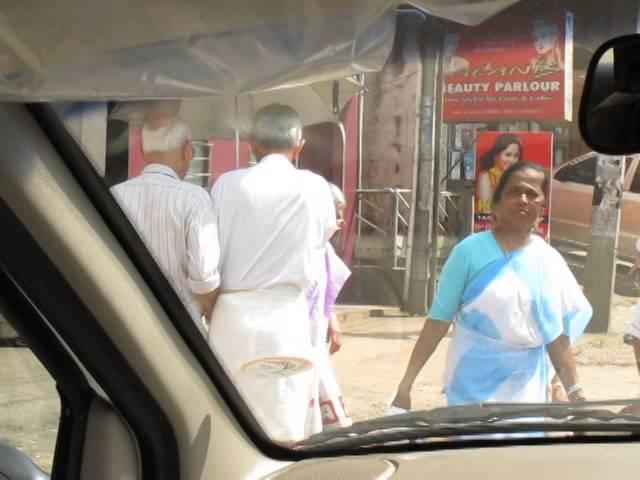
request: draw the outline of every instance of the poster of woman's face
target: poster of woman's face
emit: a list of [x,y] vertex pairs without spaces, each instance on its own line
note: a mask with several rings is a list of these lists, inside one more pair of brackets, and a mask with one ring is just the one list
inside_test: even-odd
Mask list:
[[535,22],[533,28],[533,33],[534,47],[539,54],[545,54],[551,51],[553,48],[557,46],[559,32],[556,26],[547,22]]
[[458,44],[459,46],[460,35],[456,33],[449,33],[444,36],[443,51],[443,68],[445,76],[455,75],[467,71],[469,68],[469,61],[465,58],[457,54]]
[[[510,167],[523,160],[541,165],[547,172],[551,172],[553,151],[553,134],[549,132],[481,132],[478,136],[475,144],[476,168],[474,212],[474,231],[478,232],[491,228],[493,217],[493,193],[503,173]],[[550,192],[546,192],[547,202],[543,211],[543,215],[537,227],[540,235],[546,238],[548,231],[549,205]]]
[[572,113],[572,49],[573,15],[569,12],[552,9],[539,16],[525,18],[502,15],[473,28],[451,27],[452,31],[445,32],[442,49],[443,89],[443,121],[452,123],[521,121],[526,120],[570,120]]

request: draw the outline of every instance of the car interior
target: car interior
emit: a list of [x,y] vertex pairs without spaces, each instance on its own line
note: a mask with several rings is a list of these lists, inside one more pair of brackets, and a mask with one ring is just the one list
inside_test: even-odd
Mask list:
[[[66,0],[45,5],[2,3],[0,16],[0,351],[4,351],[0,392],[0,479],[17,479],[156,479],[391,479],[436,478],[521,479],[556,478],[571,479],[635,478],[640,467],[640,416],[619,412],[637,401],[615,391],[584,406],[556,403],[540,414],[534,405],[481,406],[472,412],[452,409],[408,412],[402,421],[392,416],[356,421],[353,426],[319,435],[292,447],[273,442],[192,320],[173,287],[110,191],[114,179],[128,175],[97,160],[90,131],[74,131],[60,112],[70,106],[105,108],[115,130],[147,108],[145,101],[181,99],[211,126],[206,135],[223,134],[237,143],[230,162],[240,165],[249,107],[262,106],[260,94],[281,86],[297,89],[321,81],[318,97],[333,105],[322,121],[342,111],[351,95],[369,95],[353,76],[382,70],[402,30],[395,31],[397,17],[407,15],[435,30],[453,25],[472,28],[506,11],[520,13],[517,0],[448,1],[426,0],[402,3],[389,0],[240,2],[214,1],[112,2]],[[597,154],[624,157],[636,172],[640,150],[638,65],[640,34],[614,33],[592,53],[575,110],[583,142]],[[242,121],[226,122],[198,108],[200,100],[243,115],[242,95],[252,96]],[[553,182],[576,182],[590,157],[555,168]],[[630,262],[636,231],[624,224],[619,235]],[[624,178],[624,188],[635,193],[640,174]],[[115,141],[102,145],[102,155],[116,159]],[[442,133],[425,118],[417,126],[431,134]],[[640,10],[634,2],[623,2],[628,14],[640,18]],[[29,429],[37,433],[20,443],[15,433]],[[235,103],[214,102],[227,93],[236,97]],[[27,397],[29,409],[19,411],[14,404]],[[442,71],[430,80],[434,89],[443,80]],[[606,6],[590,2],[589,16]],[[132,149],[129,137],[116,141]],[[522,0],[532,10],[536,1]],[[577,223],[569,218],[569,234]],[[552,418],[541,427],[539,417]],[[513,413],[514,422],[499,412]],[[343,136],[339,130],[322,135]]]

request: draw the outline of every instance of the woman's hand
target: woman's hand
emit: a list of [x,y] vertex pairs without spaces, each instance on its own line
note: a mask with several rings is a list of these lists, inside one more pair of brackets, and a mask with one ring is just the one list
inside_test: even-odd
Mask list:
[[391,403],[391,405],[397,407],[402,408],[408,411],[411,409],[411,398],[410,394],[411,388],[406,386],[400,385],[397,392],[395,397]]
[[569,392],[567,396],[569,401],[572,402],[582,402],[586,401],[586,397],[581,387],[579,387],[575,390]]
[[572,402],[583,401],[585,400],[584,392],[578,383],[578,378],[573,350],[568,337],[564,335],[560,335],[556,340],[548,344],[548,353],[558,377],[562,383],[567,393],[568,400]]
[[340,350],[341,346],[341,337],[342,333],[336,314],[332,313],[329,320],[328,335],[329,351],[332,356],[335,353]]
[[555,403],[563,402],[567,402],[568,398],[561,382],[557,375],[555,375],[551,382],[551,393],[552,401]]
[[424,365],[431,356],[449,329],[451,323],[427,318],[423,326],[422,330],[411,354],[407,368],[398,388],[397,393],[391,405],[409,410],[411,407],[411,399],[410,394],[412,386],[418,374]]

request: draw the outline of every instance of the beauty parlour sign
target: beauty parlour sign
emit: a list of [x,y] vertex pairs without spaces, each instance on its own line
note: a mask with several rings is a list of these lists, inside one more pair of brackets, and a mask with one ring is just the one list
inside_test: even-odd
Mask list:
[[572,112],[573,16],[566,11],[555,15],[526,19],[500,16],[489,23],[476,27],[445,33],[442,58],[444,99],[443,118],[445,122],[499,121],[508,120],[571,120]]
[[[547,172],[547,178],[550,178],[553,164],[553,134],[549,132],[481,132],[475,145],[476,165],[476,170],[474,200],[474,233],[490,229],[493,223],[493,206],[492,199],[495,188],[503,173],[510,166],[523,160],[540,165]],[[551,182],[548,183],[549,191],[545,192],[546,202],[540,217],[535,226],[536,233],[547,240],[549,239],[549,226],[551,191]]]

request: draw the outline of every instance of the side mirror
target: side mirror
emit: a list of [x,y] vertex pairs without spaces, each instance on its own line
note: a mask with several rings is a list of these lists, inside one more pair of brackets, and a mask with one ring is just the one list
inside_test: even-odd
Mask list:
[[640,33],[611,39],[596,50],[588,67],[579,112],[579,127],[584,141],[595,151],[611,155],[626,155],[640,152]]

